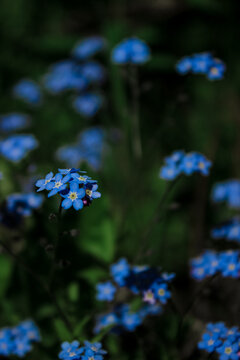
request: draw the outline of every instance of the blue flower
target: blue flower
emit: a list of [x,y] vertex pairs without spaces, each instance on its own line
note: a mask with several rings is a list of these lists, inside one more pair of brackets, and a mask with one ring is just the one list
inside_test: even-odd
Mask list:
[[227,332],[227,329],[224,323],[223,322],[219,322],[217,323],[211,323],[207,324],[207,325],[206,329],[210,332],[217,335],[219,337],[225,337]]
[[184,158],[185,154],[185,152],[181,150],[176,150],[178,151],[175,151],[169,156],[165,158],[165,161],[167,165],[177,165],[177,164],[179,165],[181,160]]
[[84,76],[88,81],[92,82],[96,82],[100,83],[103,82],[106,76],[106,72],[103,66],[97,62],[93,61],[89,61],[81,66],[81,70]]
[[35,324],[32,320],[26,320],[19,324],[18,327],[20,329],[22,336],[26,337],[29,341],[35,342],[39,342],[41,339],[38,327]]
[[174,164],[168,164],[168,165],[161,167],[159,175],[159,177],[165,180],[173,180],[177,178],[181,171],[179,167],[178,169]]
[[13,347],[12,354],[16,355],[20,357],[22,357],[26,355],[30,350],[31,352],[32,347],[28,339],[26,338],[16,338],[14,342],[13,340]]
[[214,59],[214,62],[210,68],[207,74],[207,76],[209,80],[219,80],[223,79],[226,68],[225,64],[220,60],[218,59]]
[[228,251],[226,252],[222,252],[220,255],[220,260],[219,265],[220,271],[224,277],[228,277],[239,278],[240,276],[240,270],[239,253],[236,251]]
[[109,281],[108,282],[96,284],[98,285],[96,287],[98,292],[97,295],[97,299],[101,301],[111,301],[115,298],[114,297],[116,290],[115,286]]
[[81,354],[83,353],[83,348],[80,348],[79,345],[80,345],[78,341],[77,342],[76,340],[71,343],[67,342],[63,342],[61,345],[62,350],[59,354],[58,357],[63,360],[72,360],[79,359]]
[[199,350],[200,349],[205,350],[210,353],[216,350],[222,343],[223,342],[219,339],[219,335],[217,333],[213,334],[204,333],[202,337],[202,341],[198,343]]
[[103,103],[103,100],[101,96],[97,94],[91,93],[85,93],[85,94],[77,96],[73,102],[73,106],[74,108],[79,114],[89,118],[95,116],[101,107]]
[[40,188],[36,190],[38,191],[36,192],[42,191],[46,189],[46,185],[50,182],[54,180],[54,177],[53,172],[51,172],[46,175],[45,179],[41,179],[36,182],[35,186]]
[[140,325],[142,321],[140,316],[136,313],[129,313],[127,312],[123,314],[121,320],[121,324],[125,329],[129,331],[133,331]]
[[142,64],[146,62],[150,59],[150,50],[146,43],[144,41],[137,38],[131,38],[124,40],[117,45],[113,50],[112,55],[112,61],[117,64],[126,64],[130,63],[138,65],[138,64]]
[[102,344],[99,342],[91,343],[88,341],[84,341],[85,350],[87,350],[85,351],[91,350],[92,353],[103,354],[101,355],[107,354],[107,351],[103,350],[102,348]]
[[0,130],[5,131],[3,132],[8,132],[20,130],[27,127],[30,123],[30,119],[28,115],[23,114],[19,113],[8,113],[10,114],[2,115],[0,118]]
[[48,197],[55,195],[61,191],[66,189],[67,187],[66,183],[70,180],[71,176],[70,174],[63,177],[63,175],[59,173],[57,173],[54,178],[54,180],[47,183],[46,188],[49,192]]
[[220,262],[219,257],[215,252],[211,251],[206,251],[203,255],[191,261],[191,276],[197,280],[201,280],[209,276],[211,276],[215,275],[220,268]]
[[85,175],[79,174],[77,173],[73,173],[72,176],[73,180],[79,184],[95,183],[97,182],[95,180],[91,180],[91,178]]
[[58,169],[59,173],[63,175],[66,175],[70,174],[72,175],[78,173],[76,172],[85,173],[85,171],[80,171],[80,169],[73,168],[69,168],[67,169]]
[[226,340],[217,350],[217,351],[220,355],[220,360],[237,360],[239,359],[238,352],[239,347],[237,343],[231,343],[230,341]]
[[199,153],[196,153],[196,165],[197,169],[201,174],[206,176],[209,175],[209,170],[212,164],[205,156]]
[[37,141],[33,135],[13,135],[8,138],[0,142],[0,153],[6,158],[14,162],[17,162],[21,160],[27,155],[29,151],[35,149],[38,145]]
[[98,316],[94,330],[94,333],[100,333],[98,332],[102,330],[101,329],[111,325],[117,325],[119,322],[119,320],[117,316],[114,312],[112,312],[105,315],[102,315]]
[[17,214],[21,216],[29,216],[32,214],[32,210],[38,208],[42,205],[43,199],[41,195],[38,195],[34,193],[29,193],[27,194],[12,194],[7,197],[7,208],[8,212],[13,214]]
[[125,258],[121,258],[117,263],[111,265],[110,268],[110,272],[113,277],[113,278],[118,285],[120,286],[124,286],[125,282],[124,279],[128,276],[130,271],[130,267],[126,259]]
[[27,79],[23,79],[18,83],[14,86],[13,91],[14,96],[23,100],[29,104],[34,105],[40,105],[42,102],[42,95],[39,87],[34,81]]
[[70,183],[70,188],[69,192],[65,195],[60,194],[64,199],[62,203],[62,207],[65,209],[69,209],[72,205],[73,206],[75,210],[79,210],[83,208],[84,205],[82,199],[85,195],[85,191],[83,188],[79,188],[79,187],[78,183],[74,182],[74,181]]
[[183,173],[187,175],[191,175],[196,171],[197,165],[197,158],[196,153],[188,153],[190,154],[186,154],[182,161],[180,166],[180,170],[184,172]]
[[88,37],[79,42],[74,48],[72,53],[75,58],[81,60],[85,60],[93,56],[97,53],[104,49],[106,46],[106,40],[99,36],[91,36],[93,37]]
[[192,72],[198,74],[206,74],[209,70],[213,63],[213,58],[211,54],[209,53],[204,53],[200,54],[197,54],[193,55],[192,60]]
[[191,71],[192,69],[192,58],[190,57],[185,57],[181,59],[176,65],[176,71],[180,74],[184,75]]
[[101,193],[95,190],[99,189],[97,184],[88,184],[86,191],[86,196],[89,197],[90,200],[99,198],[101,197]]
[[156,299],[158,299],[161,303],[166,304],[167,300],[171,297],[171,295],[170,291],[169,291],[166,283],[159,283],[157,282],[153,284],[152,287],[151,287],[154,293]]
[[0,332],[0,355],[5,356],[9,356],[12,352],[13,347],[13,343],[11,337],[11,333],[9,329],[1,329]]

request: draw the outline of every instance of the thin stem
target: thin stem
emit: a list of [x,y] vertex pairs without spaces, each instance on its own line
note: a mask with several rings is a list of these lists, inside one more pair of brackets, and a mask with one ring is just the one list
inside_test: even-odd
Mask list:
[[37,283],[41,286],[48,295],[52,302],[55,306],[60,316],[71,333],[72,331],[72,326],[70,322],[64,313],[59,304],[54,294],[49,288],[47,284],[42,280],[40,276],[33,271],[24,261],[9,248],[8,247],[4,242],[0,240],[1,245],[11,257],[15,259],[17,264],[18,264],[27,272],[31,275],[33,279],[35,279]]
[[135,261],[139,260],[139,259],[144,251],[149,237],[151,233],[154,228],[154,225],[158,223],[159,224],[164,217],[164,211],[163,211],[166,204],[166,202],[172,190],[177,182],[179,178],[177,178],[177,179],[169,184],[160,201],[154,213],[155,214],[148,224],[147,227],[143,233],[141,240],[140,238],[140,243],[141,245],[138,253],[137,254]]
[[138,75],[137,66],[131,64],[130,69],[130,75],[129,80],[131,89],[132,99],[132,112],[131,116],[132,124],[132,139],[133,153],[135,157],[137,160],[141,159],[142,155],[142,150],[141,135],[140,130],[139,109],[139,92]]

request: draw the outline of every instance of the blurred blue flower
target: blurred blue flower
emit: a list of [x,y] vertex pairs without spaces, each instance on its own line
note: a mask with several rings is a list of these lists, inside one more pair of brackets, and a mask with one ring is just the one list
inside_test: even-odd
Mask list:
[[225,239],[231,241],[235,241],[240,242],[240,220],[238,219],[234,219],[221,226],[215,228],[211,230],[211,235],[214,239],[218,239],[220,238]]
[[221,346],[217,348],[217,352],[220,354],[219,359],[222,360],[237,360],[239,359],[238,350],[239,352],[239,347],[238,343],[233,343],[228,340],[226,340]]
[[23,79],[13,87],[13,95],[18,98],[21,99],[27,103],[33,105],[41,105],[42,101],[42,96],[40,88],[37,83],[29,79]]
[[116,290],[115,286],[109,281],[108,281],[104,283],[98,283],[96,286],[97,291],[97,295],[96,296],[99,301],[111,301],[115,298],[114,297]]
[[136,65],[145,63],[146,62],[150,59],[150,50],[148,46],[143,40],[134,37],[132,38],[126,39],[122,41],[116,46],[115,47],[112,52],[112,61],[117,64],[126,64],[131,63]]
[[0,130],[5,131],[3,132],[8,132],[20,130],[27,127],[30,123],[30,119],[28,115],[19,113],[8,113],[10,114],[1,115],[0,118]]
[[217,334],[212,334],[204,333],[202,337],[202,341],[198,343],[198,345],[199,349],[204,350],[205,350],[210,353],[211,353],[217,349],[222,343],[223,342],[219,339],[219,335]]
[[220,60],[219,59],[215,59],[214,63],[212,65],[209,70],[207,74],[208,79],[211,80],[219,80],[223,79],[225,71],[226,71],[226,67],[224,63]]
[[198,54],[194,54],[192,58],[192,72],[196,74],[205,74],[207,73],[214,62],[212,55],[209,53],[202,53]]
[[115,282],[120,286],[124,286],[125,282],[124,279],[128,276],[130,271],[130,267],[126,259],[125,258],[121,258],[118,262],[111,265],[110,268],[110,272]]
[[31,215],[33,210],[38,208],[42,205],[43,201],[43,197],[40,195],[33,193],[29,193],[25,194],[12,194],[8,196],[6,200],[7,202],[7,208],[8,212],[13,214],[17,214],[24,217],[26,216],[30,216]]
[[129,313],[127,312],[123,314],[121,320],[121,324],[126,330],[130,331],[134,331],[142,322],[141,317],[136,313]]
[[105,49],[106,45],[106,43],[105,39],[99,36],[90,36],[80,41],[74,48],[72,52],[72,54],[76,59],[81,60],[85,60],[95,55],[99,52]]
[[86,93],[76,97],[73,102],[73,106],[77,113],[84,116],[88,118],[95,116],[101,107],[103,103],[103,100],[101,96],[97,94],[91,93]]
[[90,61],[81,65],[81,70],[83,75],[89,82],[93,82],[100,83],[104,81],[106,77],[106,72],[103,66],[97,62],[95,61]]
[[217,202],[215,203],[226,201],[227,205],[232,208],[236,208],[236,209],[240,208],[240,181],[238,180],[229,180],[224,182],[215,184],[212,190],[212,194],[211,195],[213,202]]
[[38,143],[34,136],[30,134],[25,134],[27,135],[20,134],[22,135],[12,135],[6,139],[0,142],[0,154],[9,160],[14,161],[12,162],[17,162],[21,160],[27,155],[29,151],[34,149],[37,147]]
[[63,360],[76,360],[80,358],[80,356],[83,352],[83,348],[79,347],[80,343],[76,340],[71,343],[67,342],[63,342],[61,345],[62,350],[59,354],[58,357]]
[[188,72],[192,70],[192,58],[190,57],[186,57],[182,58],[176,65],[176,68],[177,72],[183,75],[187,74]]

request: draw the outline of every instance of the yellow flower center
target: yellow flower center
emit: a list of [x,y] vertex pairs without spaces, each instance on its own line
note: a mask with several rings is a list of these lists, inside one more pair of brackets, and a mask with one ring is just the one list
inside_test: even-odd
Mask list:
[[215,67],[214,67],[210,70],[213,75],[217,75],[218,73],[218,69]]
[[198,164],[200,169],[204,169],[205,168],[205,164],[203,162],[199,162],[199,164]]
[[91,347],[92,351],[97,351],[97,348],[94,346]]
[[73,201],[77,199],[77,197],[78,197],[76,192],[70,192],[70,193],[68,197]]
[[92,195],[92,191],[88,189],[86,191],[86,195],[91,196]]
[[79,176],[78,179],[80,181],[85,181],[85,177],[81,176]]
[[158,293],[160,296],[164,296],[165,292],[165,290],[164,289],[160,289],[159,288]]
[[229,264],[228,268],[230,269],[228,270],[234,270],[235,268],[235,264]]
[[70,352],[69,355],[71,357],[75,356],[75,352]]
[[232,348],[231,347],[227,347],[225,350],[225,353],[229,355],[230,354],[232,353]]
[[55,187],[58,188],[62,185],[62,182],[61,181],[57,181],[56,183],[55,181]]
[[209,347],[210,346],[214,344],[214,342],[211,338],[208,342]]
[[51,181],[51,179],[46,179],[45,181],[45,185]]

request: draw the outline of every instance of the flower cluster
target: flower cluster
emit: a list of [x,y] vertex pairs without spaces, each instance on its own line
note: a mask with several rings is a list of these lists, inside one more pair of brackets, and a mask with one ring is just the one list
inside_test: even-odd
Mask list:
[[1,115],[0,118],[0,130],[4,132],[8,132],[21,130],[22,129],[28,127],[29,123],[30,123],[30,119],[28,115],[20,113],[8,113],[10,114]]
[[224,182],[218,183],[215,184],[212,190],[212,198],[213,202],[217,203],[225,201],[228,205],[229,207],[238,209],[239,207],[240,209],[240,181],[238,180],[229,180]]
[[84,117],[89,118],[94,117],[103,105],[103,96],[97,92],[89,91],[88,88],[97,85],[101,85],[106,77],[106,72],[103,66],[96,61],[90,60],[96,53],[104,49],[106,44],[104,39],[100,37],[91,37],[83,40],[75,46],[72,52],[72,58],[65,60],[63,60],[51,66],[48,72],[43,76],[43,82],[46,89],[53,95],[57,95],[66,91],[73,91],[79,93],[73,100],[72,104],[75,111]]
[[217,354],[220,360],[239,360],[240,342],[240,332],[238,327],[227,328],[224,323],[220,322],[218,323],[211,323],[207,324],[206,328],[206,332],[202,336],[202,340],[198,344],[199,349],[207,351],[209,353],[213,353]]
[[97,191],[98,187],[96,180],[93,180],[78,169],[73,168],[69,169],[59,169],[59,173],[55,175],[51,172],[47,174],[45,178],[37,181],[36,186],[38,188],[37,192],[45,190],[49,191],[48,196],[49,197],[59,194],[62,198],[61,205],[64,209],[68,209],[72,207],[76,210],[81,210],[84,206],[88,206],[91,204],[92,200],[101,197],[101,194]]
[[23,194],[18,193],[20,194],[12,194],[8,196],[6,201],[7,203],[7,211],[12,214],[19,215],[17,216],[24,217],[29,216],[31,215],[33,210],[37,209],[41,206],[43,201],[43,197],[40,195],[33,193],[29,193]]
[[239,278],[240,276],[240,255],[239,251],[227,250],[229,251],[223,251],[218,253],[214,251],[207,251],[200,256],[196,258],[191,260],[191,275],[194,279],[198,280],[202,280],[206,278],[214,275],[218,273],[224,277]]
[[[121,287],[127,288],[133,295],[140,295],[143,301],[149,304],[150,308],[158,303],[162,304],[166,304],[171,295],[171,294],[168,288],[168,283],[174,278],[174,274],[161,273],[159,270],[148,266],[130,266],[126,259],[122,258],[115,264],[111,265],[110,270],[114,283],[114,284],[110,281],[97,284],[97,299],[100,301],[113,301]],[[134,330],[141,322],[142,317],[137,313],[131,313],[128,308],[120,306],[120,312],[118,307],[114,309],[113,313],[115,314],[114,319],[114,324],[126,328],[127,326],[124,322],[127,317],[135,320],[130,324],[133,328],[128,330]],[[105,317],[109,318],[109,313],[100,318],[96,327],[98,330],[100,321],[101,325],[104,325]]]
[[78,139],[76,143],[72,145],[62,147],[58,149],[56,155],[58,159],[65,162],[69,166],[78,167],[82,162],[86,162],[91,168],[95,170],[99,170],[101,166],[104,153],[104,151],[106,148],[106,144],[105,140],[106,136],[104,130],[98,127],[92,127],[83,131],[79,134]]
[[33,81],[29,79],[22,79],[14,86],[13,90],[13,94],[15,97],[20,99],[31,105],[37,106],[42,104],[42,96],[40,88],[38,84]]
[[1,141],[0,142],[0,154],[6,158],[7,159],[14,162],[18,162],[24,158],[29,152],[30,151],[35,149],[38,145],[38,143],[36,139],[33,135],[29,134],[20,134],[18,135],[12,135],[5,139]]
[[131,331],[129,332],[135,331],[135,329],[143,323],[144,319],[148,316],[153,316],[161,314],[162,308],[160,304],[152,305],[145,305],[141,307],[138,311],[131,311],[129,304],[119,304],[114,306],[111,312],[104,314],[99,315],[96,320],[96,324],[94,329],[94,333],[98,333],[102,330],[108,327],[110,328],[110,331],[116,334],[119,334],[126,331]]
[[180,150],[173,152],[173,154],[165,158],[165,165],[161,167],[159,177],[165,180],[173,180],[177,178],[180,174],[191,175],[194,173],[200,173],[205,176],[209,175],[209,170],[212,164],[204,155],[196,152],[185,153],[185,152]]
[[58,356],[60,360],[103,360],[103,355],[107,354],[107,352],[106,351],[102,349],[102,344],[99,342],[91,343],[88,341],[84,341],[84,345],[80,347],[80,343],[76,340],[71,343],[67,342],[63,342],[61,345],[61,349],[62,349]]
[[30,320],[27,320],[22,322],[18,325],[14,327],[10,328],[4,328],[0,330],[0,355],[7,357],[11,355],[16,355],[14,356],[22,357],[26,355],[27,353],[31,351],[32,347],[32,343],[40,341],[40,336],[39,331],[34,322]]
[[232,219],[232,220],[224,224],[213,229],[212,228],[211,235],[214,239],[225,239],[231,241],[235,241],[240,242],[240,220],[236,218],[237,219]]
[[215,58],[209,53],[199,53],[201,54],[196,54],[182,58],[177,64],[176,67],[177,72],[183,75],[187,74],[187,73],[191,72],[195,74],[205,74],[209,80],[220,80],[223,78],[226,68],[224,62],[219,59]]
[[150,59],[150,50],[148,46],[143,40],[136,38],[130,38],[122,41],[113,49],[112,56],[112,61],[117,64],[133,64],[137,65],[142,64],[146,62]]

